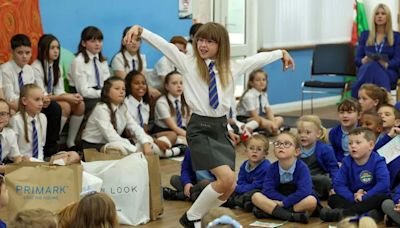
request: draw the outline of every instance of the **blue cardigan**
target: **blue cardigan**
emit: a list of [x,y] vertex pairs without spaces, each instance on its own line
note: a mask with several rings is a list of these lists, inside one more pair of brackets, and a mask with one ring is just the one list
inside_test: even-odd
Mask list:
[[342,162],[343,158],[345,157],[344,155],[344,151],[342,148],[342,139],[343,133],[341,129],[341,125],[340,124],[330,130],[329,133],[329,141],[334,151],[336,159],[338,162]]
[[269,160],[265,159],[255,168],[255,169],[249,172],[246,171],[246,167],[248,163],[248,160],[244,161],[240,168],[240,170],[238,176],[237,187],[236,185],[235,191],[236,193],[241,194],[257,189],[262,189],[263,181],[264,178],[267,170],[271,164]]
[[336,175],[339,169],[337,160],[336,159],[332,146],[324,143],[323,142],[318,140],[316,143],[315,150],[316,155],[319,166],[326,172],[329,173],[331,178],[333,179]]
[[297,186],[297,190],[293,193],[287,196],[280,193],[277,189],[280,184],[279,166],[277,161],[272,164],[267,171],[264,180],[262,193],[270,199],[282,201],[285,208],[288,208],[296,204],[306,197],[313,194],[312,182],[309,170],[306,164],[297,158],[296,164],[296,168],[293,174],[293,183]]
[[360,188],[367,192],[362,198],[364,200],[368,198],[377,194],[389,194],[390,178],[388,170],[386,164],[385,159],[377,153],[373,151],[367,163],[361,166],[357,165],[354,160],[351,156],[345,157],[337,175],[333,182],[334,189],[337,194],[343,197],[350,202],[354,202],[354,195]]
[[[189,147],[187,148],[185,152],[184,158],[181,165],[181,174],[180,178],[183,186],[184,186],[189,183],[196,184],[197,182],[196,173],[193,169],[192,164]],[[211,176],[215,177],[210,171]]]

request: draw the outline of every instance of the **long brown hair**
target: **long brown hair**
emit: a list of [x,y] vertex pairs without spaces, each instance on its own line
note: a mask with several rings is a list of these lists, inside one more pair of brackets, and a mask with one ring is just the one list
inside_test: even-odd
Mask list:
[[58,221],[58,227],[61,228],[68,228],[72,227],[71,225],[76,216],[76,212],[78,204],[78,202],[75,202],[71,204],[62,209],[61,211],[57,213]]
[[202,80],[208,84],[210,78],[208,66],[205,62],[201,57],[197,48],[197,43],[199,39],[206,39],[215,41],[218,45],[218,49],[217,53],[215,57],[215,65],[218,71],[218,74],[221,82],[222,88],[226,88],[229,83],[233,80],[230,68],[230,45],[229,36],[227,30],[222,25],[213,22],[209,22],[201,26],[195,35],[193,42],[194,46],[193,49],[197,64],[198,68],[198,72]]
[[[126,27],[123,32],[121,44],[119,51],[122,55],[124,63],[124,67],[129,67],[129,64],[127,59],[124,53],[124,52],[126,49],[125,45],[123,44],[123,40],[127,32],[129,31],[130,27]],[[139,47],[136,53],[136,55],[138,59],[138,66],[136,70],[140,72],[142,72],[143,68],[143,61],[140,52],[140,47]],[[141,42],[141,39],[139,38],[138,42]]]
[[123,82],[125,86],[125,82],[122,78],[115,76],[113,76],[104,81],[104,85],[101,91],[101,96],[100,101],[105,104],[106,104],[110,111],[110,116],[111,122],[115,130],[117,130],[117,126],[115,113],[112,108],[111,102],[109,96],[109,92],[114,82],[119,81]]
[[268,76],[266,72],[261,69],[257,69],[253,71],[252,71],[249,76],[248,83],[247,81],[247,86],[246,90],[245,90],[240,98],[239,105],[242,103],[243,99],[243,98],[248,91],[253,88],[252,83],[255,77],[258,73],[261,73],[265,75],[267,83],[266,88],[262,91],[266,92],[268,87]]
[[117,217],[117,213],[115,204],[111,198],[107,194],[103,193],[96,193],[90,193],[82,198],[79,202],[76,211],[76,216],[71,225],[71,227],[78,228],[114,228],[119,227],[119,223]]
[[[49,56],[50,46],[53,41],[57,41],[59,46],[59,50],[61,45],[59,41],[54,35],[50,34],[45,34],[40,37],[38,44],[38,54],[37,58],[40,62],[42,66],[44,73],[44,88],[47,88],[48,80],[48,72],[46,68],[47,68],[49,61]],[[60,70],[59,66],[60,60],[61,51],[59,51],[59,57],[55,60],[54,59],[52,68],[53,72],[53,86],[56,86],[59,80],[60,76]]]
[[[101,30],[94,26],[89,26],[85,28],[84,28],[81,34],[81,39],[78,46],[78,52],[75,54],[77,55],[81,52],[84,57],[85,63],[88,63],[90,59],[86,51],[86,49],[82,44],[82,42],[90,40],[103,40],[103,34],[101,31]],[[99,55],[99,61],[102,62],[106,60],[107,59],[103,56],[101,50],[98,55]]]
[[375,16],[379,8],[384,10],[386,14],[386,18],[385,35],[386,35],[389,46],[393,46],[394,42],[394,38],[392,26],[392,21],[391,12],[388,6],[382,3],[379,3],[375,8],[373,12],[373,17],[371,25],[371,29],[369,31],[369,35],[367,41],[367,45],[370,46],[374,45],[376,40],[376,31]]
[[[183,117],[185,117],[190,111],[189,106],[188,106],[184,96],[183,93],[182,93],[180,97],[181,99],[181,112]],[[176,111],[173,105],[169,99],[168,98],[168,90],[167,92],[165,88],[165,95],[168,105],[169,106],[171,115],[176,115]],[[177,75],[181,75],[180,73],[176,71],[172,71],[165,76],[164,84],[164,88],[169,83],[171,76],[177,74]]]
[[[19,101],[18,110],[23,120],[24,130],[24,134],[25,140],[28,144],[29,143],[28,130],[27,116],[25,104],[24,106],[23,102],[23,98],[29,96],[31,91],[35,89],[42,91],[42,90],[38,85],[34,84],[27,84],[23,86],[20,92],[20,96]],[[42,126],[39,117],[39,121],[40,129],[38,129],[39,135],[40,133],[42,137],[43,136],[42,131],[44,131],[47,129],[42,129]]]

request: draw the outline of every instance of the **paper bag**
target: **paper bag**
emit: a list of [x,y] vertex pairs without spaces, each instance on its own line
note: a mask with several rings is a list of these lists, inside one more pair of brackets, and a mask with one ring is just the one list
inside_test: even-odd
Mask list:
[[[163,212],[163,202],[161,180],[161,174],[159,160],[159,155],[145,155],[148,165],[148,172],[150,183],[149,181],[150,191],[150,220],[156,220]],[[98,152],[96,149],[84,149],[84,154],[86,162],[87,161],[113,160],[120,159],[124,157],[123,155],[111,154],[106,154]]]
[[134,153],[119,160],[97,161],[82,163],[82,165],[85,171],[103,180],[101,191],[107,193],[115,202],[120,223],[130,225],[137,225],[145,223],[149,221],[149,188],[148,184],[149,180],[147,168],[147,161],[141,153]]
[[55,212],[63,208],[67,205],[73,202],[79,201],[80,194],[82,187],[82,166],[78,165],[62,166],[50,166],[39,163],[26,163],[24,164],[12,164],[6,166],[6,186],[8,190],[9,197],[8,210],[10,220],[14,217],[16,213],[22,210],[28,209],[43,208]]

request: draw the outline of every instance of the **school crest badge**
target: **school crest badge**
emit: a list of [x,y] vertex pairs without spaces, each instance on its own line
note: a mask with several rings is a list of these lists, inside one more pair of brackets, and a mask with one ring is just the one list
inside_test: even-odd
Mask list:
[[365,170],[361,172],[360,175],[360,181],[365,184],[368,184],[372,182],[373,178],[373,176],[371,172],[367,170]]

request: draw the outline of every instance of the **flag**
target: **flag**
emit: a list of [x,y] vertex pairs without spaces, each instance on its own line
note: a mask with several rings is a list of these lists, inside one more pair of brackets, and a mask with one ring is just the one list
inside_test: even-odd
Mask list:
[[[351,37],[351,44],[355,46],[357,45],[358,39],[358,38],[363,31],[368,30],[368,22],[365,9],[364,2],[363,0],[355,0],[353,6],[353,23]],[[341,101],[350,97],[351,97],[351,91],[344,91],[343,95],[342,96]],[[346,82],[351,82],[355,80],[355,77],[351,77],[349,76],[344,78],[345,83]]]

